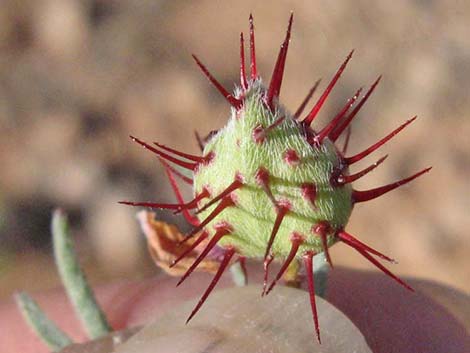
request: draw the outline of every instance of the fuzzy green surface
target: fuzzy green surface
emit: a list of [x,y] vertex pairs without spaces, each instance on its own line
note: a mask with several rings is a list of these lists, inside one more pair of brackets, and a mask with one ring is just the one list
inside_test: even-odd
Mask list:
[[[195,193],[200,192],[206,186],[214,198],[235,180],[237,173],[243,176],[245,185],[233,192],[236,196],[236,205],[226,209],[207,225],[206,229],[213,235],[213,225],[224,220],[233,227],[233,233],[225,236],[218,242],[220,246],[234,245],[239,253],[249,257],[263,257],[276,217],[276,209],[262,188],[257,184],[255,176],[260,167],[264,167],[270,174],[269,185],[276,200],[288,200],[292,207],[283,220],[274,242],[272,251],[275,256],[286,257],[291,247],[290,237],[294,231],[304,236],[305,241],[298,253],[298,257],[306,250],[323,251],[320,238],[312,232],[312,226],[321,221],[327,221],[336,229],[345,226],[352,211],[351,186],[331,187],[330,180],[332,170],[340,165],[340,158],[334,144],[326,138],[319,147],[312,147],[302,134],[301,127],[282,106],[277,104],[273,114],[261,101],[266,89],[258,80],[246,94],[243,108],[236,113],[232,108],[232,115],[227,125],[212,138],[205,147],[204,156],[213,151],[215,156],[208,165],[200,166],[194,176]],[[264,143],[257,143],[253,138],[253,130],[260,124],[266,128],[282,116],[286,117],[282,123],[267,133]],[[316,208],[312,206],[302,195],[301,187],[302,183],[314,183],[317,189]],[[290,149],[295,150],[300,159],[298,165],[289,165],[284,159],[284,153]],[[200,220],[204,220],[217,205],[213,205],[199,215]],[[330,235],[327,240],[330,246],[335,242]],[[205,199],[199,205],[203,206],[209,199]]]

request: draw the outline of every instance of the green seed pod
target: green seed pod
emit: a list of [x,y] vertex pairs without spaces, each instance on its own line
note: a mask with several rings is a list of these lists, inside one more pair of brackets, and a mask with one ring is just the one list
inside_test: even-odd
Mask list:
[[[293,115],[278,102],[293,20],[291,15],[285,39],[282,44],[269,84],[264,84],[257,72],[253,20],[250,15],[250,77],[246,75],[243,33],[240,38],[240,86],[230,95],[194,55],[196,62],[206,76],[231,106],[231,115],[226,126],[203,139],[199,139],[203,156],[190,155],[156,143],[152,146],[136,138],[136,142],[158,155],[165,167],[178,199],[179,204],[162,204],[143,202],[122,202],[129,205],[169,209],[181,212],[194,227],[185,239],[199,235],[189,249],[176,259],[175,264],[204,241],[208,244],[180,280],[184,281],[208,254],[216,251],[220,260],[220,268],[188,320],[197,312],[226,268],[237,254],[241,262],[245,257],[264,259],[265,279],[263,294],[267,294],[290,266],[296,267],[299,261],[304,260],[317,336],[320,341],[311,258],[316,254],[324,252],[327,261],[331,264],[328,248],[339,240],[352,247],[381,270],[407,288],[412,289],[382,265],[374,256],[389,261],[393,260],[363,243],[344,230],[355,203],[372,200],[406,183],[427,172],[428,168],[400,181],[366,191],[353,190],[351,183],[371,171],[384,161],[386,156],[362,171],[350,174],[349,169],[351,165],[367,156],[389,140],[415,119],[411,119],[365,150],[351,157],[345,157],[347,144],[341,150],[334,144],[344,132],[348,134],[345,139],[349,140],[349,125],[377,86],[380,76],[371,86],[360,100],[361,88],[352,96],[326,126],[318,130],[310,127],[353,54],[349,54],[309,113],[301,120],[300,115],[318,86],[319,80]],[[194,200],[184,202],[174,179],[175,175],[194,187]],[[268,266],[273,259],[282,261],[281,269],[267,288]],[[192,179],[184,175],[177,168],[187,169],[193,173]],[[195,210],[196,216],[189,210]]]
[[[217,225],[225,225],[230,228],[229,234],[223,236],[218,244],[224,247],[233,246],[242,254],[249,257],[261,257],[265,255],[268,243],[272,242],[270,252],[274,257],[286,258],[291,250],[291,238],[296,236],[303,239],[297,257],[309,249],[318,252],[323,251],[320,237],[312,235],[312,227],[321,222],[326,222],[332,226],[327,233],[329,246],[333,243],[333,229],[343,228],[346,224],[352,209],[351,195],[352,190],[349,184],[339,187],[330,184],[331,171],[337,169],[346,170],[333,143],[327,139],[322,143],[311,145],[305,135],[302,125],[296,122],[288,111],[277,105],[272,110],[264,101],[268,91],[259,80],[255,80],[244,94],[243,106],[238,113],[235,109],[228,124],[210,139],[204,149],[204,155],[211,156],[209,162],[200,166],[194,174],[194,187],[197,195],[207,190],[210,195],[224,195],[219,205],[223,204],[227,208],[219,214],[215,202],[204,208],[199,214],[200,220],[211,219],[206,228],[212,237],[216,232]],[[235,190],[225,195],[228,179]],[[273,234],[274,223],[277,233]]]

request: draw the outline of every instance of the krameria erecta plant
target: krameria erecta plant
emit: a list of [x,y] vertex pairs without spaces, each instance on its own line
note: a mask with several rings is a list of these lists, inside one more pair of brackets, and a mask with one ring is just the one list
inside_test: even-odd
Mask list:
[[[147,202],[121,202],[129,205],[172,210],[183,215],[193,228],[180,243],[185,245],[184,250],[173,262],[170,267],[193,255],[196,248],[202,248],[182,276],[178,284],[182,283],[206,257],[216,258],[220,264],[213,279],[190,315],[188,321],[195,315],[214,288],[227,266],[238,260],[243,266],[245,258],[263,259],[265,273],[262,294],[268,295],[285,273],[298,274],[303,263],[307,281],[316,335],[320,342],[320,332],[315,301],[314,274],[312,267],[314,255],[323,253],[328,263],[333,267],[328,248],[340,241],[356,251],[391,278],[411,291],[410,286],[389,271],[379,260],[394,262],[394,260],[362,242],[344,229],[355,204],[372,200],[413,180],[432,169],[426,168],[413,175],[390,184],[366,190],[354,190],[352,183],[370,172],[381,164],[387,156],[382,157],[363,170],[350,172],[350,168],[383,145],[417,118],[412,118],[360,153],[348,156],[347,151],[351,124],[380,81],[380,76],[361,97],[362,89],[358,89],[326,126],[318,128],[311,126],[353,55],[351,51],[308,113],[302,113],[321,82],[316,82],[296,111],[292,114],[279,101],[293,18],[291,14],[285,38],[281,46],[269,83],[263,82],[257,70],[253,19],[250,15],[249,46],[249,76],[245,61],[245,49],[243,32],[240,36],[240,83],[233,93],[228,92],[211,74],[196,56],[192,56],[204,74],[230,105],[230,117],[225,127],[210,133],[205,139],[197,138],[202,152],[200,156],[181,152],[156,142],[151,144],[131,136],[134,141],[157,156],[165,168],[178,200],[175,204]],[[182,199],[175,177],[193,188],[194,199],[187,201]],[[268,285],[270,263],[280,260],[281,268]],[[344,133],[344,145],[340,148],[335,144]],[[182,169],[192,173],[190,178]]]

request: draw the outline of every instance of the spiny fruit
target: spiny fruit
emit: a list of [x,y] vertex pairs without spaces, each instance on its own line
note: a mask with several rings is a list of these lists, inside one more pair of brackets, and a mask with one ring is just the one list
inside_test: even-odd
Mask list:
[[[202,150],[202,157],[175,150],[158,143],[150,145],[132,136],[134,141],[157,155],[165,167],[179,202],[178,204],[167,204],[143,202],[122,202],[131,205],[174,210],[182,213],[194,227],[184,240],[199,235],[190,247],[174,261],[178,262],[204,241],[208,244],[178,282],[182,283],[214,248],[221,250],[220,268],[188,320],[198,311],[235,255],[242,261],[246,257],[264,259],[265,280],[263,294],[268,294],[289,267],[303,261],[306,272],[316,333],[320,342],[320,335],[316,308],[312,260],[314,255],[323,252],[331,266],[328,248],[339,241],[349,245],[386,274],[408,289],[412,289],[387,269],[374,257],[393,262],[390,258],[363,243],[344,230],[355,204],[374,199],[428,172],[429,167],[405,179],[380,187],[364,191],[353,190],[351,183],[371,171],[384,161],[386,156],[363,170],[350,174],[349,167],[372,153],[412,122],[416,116],[365,150],[350,157],[345,156],[347,141],[343,150],[334,145],[343,132],[347,133],[346,142],[349,138],[349,125],[379,83],[379,76],[360,100],[361,88],[351,97],[328,124],[319,130],[314,130],[311,125],[352,56],[351,51],[309,113],[300,121],[300,116],[319,84],[318,80],[295,113],[291,113],[278,103],[293,19],[291,14],[285,38],[281,46],[269,85],[264,84],[257,73],[253,19],[250,15],[250,77],[246,73],[243,32],[240,37],[240,85],[232,95],[214,78],[196,56],[192,56],[205,75],[231,106],[231,116],[226,126],[203,139],[197,137]],[[194,188],[194,199],[184,203],[174,178],[175,174]],[[267,283],[269,263],[274,259],[283,261],[281,268],[268,288]],[[186,176],[177,169],[186,169],[192,172],[192,179]],[[196,210],[194,216],[189,210]]]

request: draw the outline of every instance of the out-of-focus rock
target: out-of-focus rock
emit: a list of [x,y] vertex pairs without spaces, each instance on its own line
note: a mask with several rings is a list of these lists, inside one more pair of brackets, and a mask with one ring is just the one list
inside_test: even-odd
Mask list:
[[74,344],[67,347],[60,351],[60,353],[109,353],[113,352],[116,347],[124,342],[137,332],[141,328],[133,328],[120,331],[114,332],[107,336],[102,338],[91,341],[81,344]]
[[280,286],[271,294],[261,299],[258,287],[249,286],[229,289],[214,293],[207,301],[201,311],[186,326],[185,321],[197,301],[190,301],[161,317],[153,323],[146,326],[124,344],[116,348],[116,353],[199,353],[205,352],[218,353],[238,353],[243,352],[272,353],[312,353],[319,352],[326,353],[359,352],[366,353],[370,352],[364,338],[357,328],[336,308],[321,298],[317,298],[322,344],[317,343],[310,307],[308,293],[297,289]]

